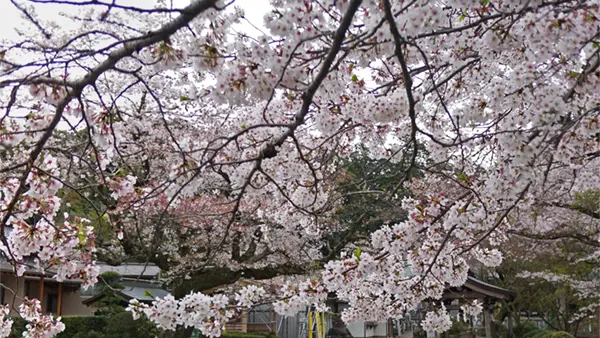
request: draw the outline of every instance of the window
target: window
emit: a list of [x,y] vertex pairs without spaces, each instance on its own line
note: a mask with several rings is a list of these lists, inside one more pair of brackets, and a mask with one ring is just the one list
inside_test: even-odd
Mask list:
[[247,322],[250,324],[267,324],[272,322],[272,315],[273,311],[271,306],[267,304],[256,306],[249,309]]
[[49,293],[47,294],[46,303],[46,312],[54,314],[57,313],[58,305],[58,297],[56,293]]
[[27,280],[25,280],[24,283],[24,295],[30,299],[32,298],[31,291],[31,282]]

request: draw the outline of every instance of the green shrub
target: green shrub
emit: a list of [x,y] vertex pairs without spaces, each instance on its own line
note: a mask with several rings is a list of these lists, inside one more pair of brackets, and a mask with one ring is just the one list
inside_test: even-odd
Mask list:
[[448,333],[449,336],[459,336],[464,332],[470,332],[470,329],[469,324],[461,321],[457,321],[456,319],[452,318],[452,326]]
[[105,333],[106,337],[115,338],[130,338],[149,337],[153,337],[160,334],[160,331],[149,321],[143,317],[137,320],[134,320],[130,312],[122,312],[114,315],[108,319]]
[[70,338],[74,336],[79,333],[88,333],[92,331],[98,332],[102,332],[106,326],[106,318],[99,316],[64,316],[61,321],[65,324],[66,330],[56,336],[58,338]]
[[508,337],[508,327],[499,321],[494,321],[494,329],[493,329],[498,337]]
[[542,330],[538,332],[532,337],[535,338],[550,338],[552,334],[553,331],[549,330]]
[[12,317],[13,321],[13,324],[11,329],[11,333],[8,338],[23,338],[22,334],[25,330],[26,323],[25,320],[20,317]]
[[79,332],[70,338],[105,338],[107,337],[103,334],[99,332],[93,331],[89,331],[91,332]]
[[93,306],[98,309],[95,314],[107,317],[109,317],[113,315],[124,311],[129,302],[119,295],[116,291],[125,287],[121,283],[121,276],[118,272],[108,271],[103,273],[99,277],[99,282],[97,285],[97,290],[104,295],[104,296],[96,301]]
[[513,329],[513,333],[514,337],[519,338],[530,338],[534,336],[540,332],[541,330],[533,323],[529,322],[525,322],[520,325],[518,325]]
[[226,338],[265,338],[267,335],[267,333],[263,333],[257,332],[253,333],[233,332],[227,332],[221,335],[221,337]]
[[567,332],[563,331],[552,332],[551,338],[575,338],[574,336]]
[[561,331],[544,330],[532,337],[535,338],[573,338],[575,337],[567,332]]
[[[77,337],[104,338],[104,336],[88,336],[92,332],[96,333],[99,332],[103,332],[106,325],[106,321],[103,317],[95,316],[64,316],[61,320],[65,325],[65,331],[64,331],[56,336],[58,338],[72,338]],[[20,317],[14,317],[13,320],[14,321],[9,338],[22,338],[22,334],[25,330],[26,324],[25,320]]]

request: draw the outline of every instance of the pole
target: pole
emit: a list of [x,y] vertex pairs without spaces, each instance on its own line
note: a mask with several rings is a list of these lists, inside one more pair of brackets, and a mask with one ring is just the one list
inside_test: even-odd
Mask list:
[[308,338],[313,338],[313,334],[312,311],[311,313],[309,309],[308,316]]
[[58,286],[58,292],[57,311],[57,315],[60,316],[62,312],[62,300],[63,288],[63,284],[61,281]]
[[487,304],[486,304],[484,308],[484,316],[485,326],[486,338],[492,338],[492,332],[491,313],[491,306]]
[[39,293],[38,298],[40,302],[40,306],[42,306],[42,314],[43,312],[43,305],[44,287],[44,277],[43,274],[40,278],[39,283],[40,283],[39,288]]

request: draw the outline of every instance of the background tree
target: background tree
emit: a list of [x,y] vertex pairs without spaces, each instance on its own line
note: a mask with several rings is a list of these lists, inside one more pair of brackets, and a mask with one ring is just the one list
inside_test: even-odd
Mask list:
[[564,331],[576,336],[581,325],[589,316],[594,314],[594,310],[598,304],[597,293],[600,289],[600,281],[597,274],[597,262],[588,259],[593,249],[578,241],[571,239],[556,240],[552,242],[520,238],[511,241],[512,247],[504,249],[510,251],[511,255],[505,258],[502,264],[489,273],[482,272],[484,278],[497,285],[507,288],[516,292],[516,300],[509,302],[503,302],[498,313],[500,322],[510,315],[513,319],[515,324],[515,332],[527,333],[525,329],[530,324],[526,318],[532,316],[541,318],[548,327],[555,331]]
[[95,289],[105,295],[93,304],[98,309],[95,314],[103,316],[110,317],[116,314],[124,311],[127,303],[125,299],[118,294],[118,290],[125,288],[121,281],[121,275],[115,272],[109,271],[102,273],[99,277],[99,281]]

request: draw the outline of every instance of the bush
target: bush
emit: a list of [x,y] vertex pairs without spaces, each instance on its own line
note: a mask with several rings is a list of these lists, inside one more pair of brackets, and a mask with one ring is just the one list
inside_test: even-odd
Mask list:
[[159,335],[160,331],[149,321],[143,317],[137,320],[134,320],[130,312],[122,312],[114,315],[108,319],[105,333],[106,337],[115,338],[128,338],[151,337]]
[[105,295],[92,305],[98,309],[95,314],[98,315],[109,317],[113,315],[124,311],[128,303],[125,299],[116,292],[116,290],[125,288],[120,282],[121,276],[118,272],[108,271],[103,273],[99,277],[100,283],[99,281],[97,288],[99,292]]
[[508,337],[508,329],[506,325],[499,321],[494,321],[494,329],[493,329],[498,337]]
[[459,336],[464,332],[470,332],[470,329],[469,324],[461,321],[457,321],[456,319],[452,318],[452,326],[448,333],[449,336]]
[[535,335],[533,338],[573,338],[575,337],[567,332],[562,331],[558,331],[544,330]]
[[106,318],[99,316],[66,316],[61,318],[66,327],[64,331],[56,336],[58,338],[70,338],[74,336],[79,333],[89,333],[92,331],[98,332],[102,332],[106,326]]
[[89,332],[80,332],[71,337],[72,338],[106,338],[104,334],[95,331],[91,331]]
[[525,322],[524,324],[518,325],[514,328],[513,333],[514,337],[519,338],[530,338],[538,334],[541,330],[533,323],[529,322]]
[[23,336],[22,334],[25,330],[26,323],[25,320],[20,317],[12,317],[13,321],[13,324],[11,329],[11,333],[8,338],[22,338]]
[[272,337],[276,337],[274,332],[270,331],[272,332],[253,332],[249,333],[237,332],[227,332],[223,333],[221,337],[226,338],[259,338]]
[[[77,337],[81,338],[85,337],[96,338],[104,338],[104,335],[96,336],[88,335],[93,332],[96,333],[104,331],[106,325],[106,321],[103,317],[93,316],[64,316],[61,321],[66,325],[66,329],[55,337],[60,338],[72,338]],[[22,333],[25,331],[26,321],[20,317],[14,317],[11,332],[9,338],[23,338]]]

